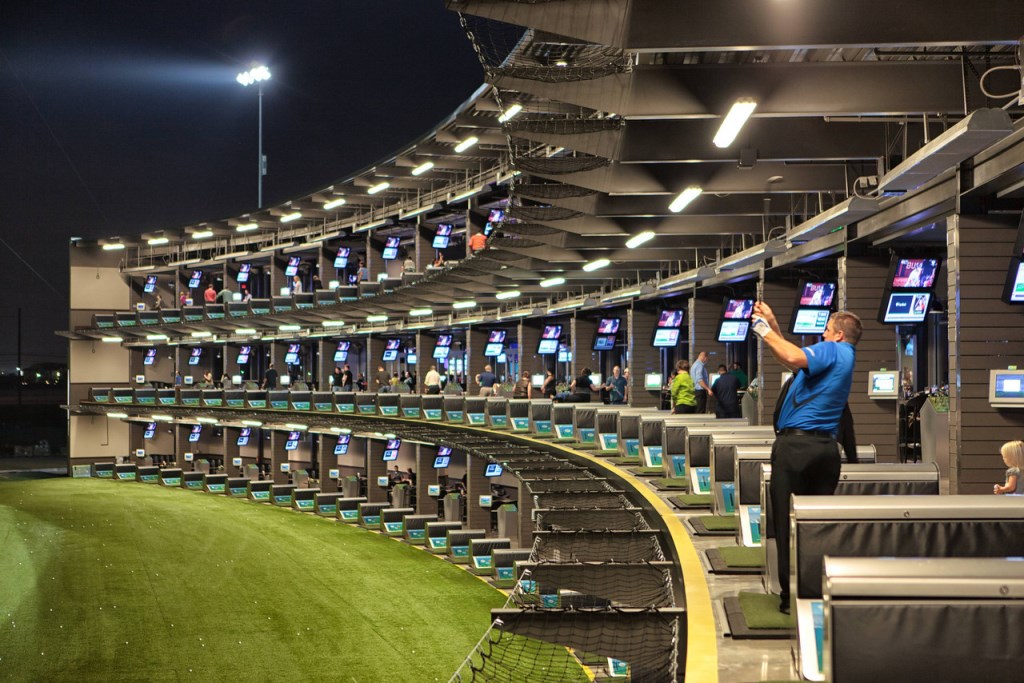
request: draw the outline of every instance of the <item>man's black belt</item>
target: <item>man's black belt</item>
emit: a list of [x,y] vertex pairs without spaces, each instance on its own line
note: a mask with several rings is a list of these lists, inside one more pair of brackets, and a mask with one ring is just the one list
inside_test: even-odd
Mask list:
[[814,431],[795,428],[784,428],[778,431],[779,436],[793,435],[798,436],[809,436],[823,438],[834,439],[834,435],[830,432],[821,430]]

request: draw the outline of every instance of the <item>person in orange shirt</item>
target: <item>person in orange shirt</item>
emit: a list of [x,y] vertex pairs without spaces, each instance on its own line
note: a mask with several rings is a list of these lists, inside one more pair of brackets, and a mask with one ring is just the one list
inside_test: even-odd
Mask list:
[[206,303],[216,303],[217,294],[212,283],[209,283],[204,293],[204,299]]
[[471,252],[476,252],[485,248],[487,239],[485,235],[481,232],[477,232],[470,237],[468,244]]

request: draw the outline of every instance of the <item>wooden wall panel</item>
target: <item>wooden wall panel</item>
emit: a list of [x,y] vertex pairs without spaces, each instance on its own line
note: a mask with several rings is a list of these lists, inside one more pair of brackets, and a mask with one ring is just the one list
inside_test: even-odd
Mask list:
[[648,390],[643,387],[646,373],[662,373],[661,350],[650,346],[654,329],[659,317],[659,313],[631,308],[626,319],[628,323],[628,367],[630,371],[628,394],[630,406],[643,406],[660,407],[660,390]]
[[[759,352],[760,384],[759,404],[760,424],[767,425],[773,424],[774,411],[782,385],[782,374],[789,370],[778,362],[765,345],[758,339]],[[786,339],[801,346],[813,343],[811,338],[794,337],[787,332],[791,322],[793,301],[797,298],[797,288],[794,283],[763,282],[760,298],[771,307]]]

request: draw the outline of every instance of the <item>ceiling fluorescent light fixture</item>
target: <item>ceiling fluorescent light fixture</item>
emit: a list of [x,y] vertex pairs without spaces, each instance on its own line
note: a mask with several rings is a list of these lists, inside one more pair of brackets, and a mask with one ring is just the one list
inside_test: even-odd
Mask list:
[[522,111],[523,107],[520,103],[514,103],[507,108],[498,118],[498,123],[503,123],[512,119]]
[[110,418],[115,418],[119,419],[128,417],[128,414],[123,412],[111,412],[106,414]]
[[582,270],[586,272],[592,272],[610,265],[610,259],[602,258],[591,261],[587,263],[582,266]]
[[386,218],[352,228],[354,233],[363,232],[379,227],[383,227],[391,225],[391,218]]
[[254,223],[247,223],[245,224],[241,224],[236,226],[235,230],[239,233],[251,232],[259,228],[258,224]]
[[870,199],[858,197],[852,197],[844,201],[796,226],[787,233],[787,239],[791,242],[805,242],[828,234],[837,228],[842,227],[873,214],[879,210],[880,199]]
[[371,195],[375,195],[389,188],[391,183],[384,181],[371,186],[367,190],[367,194]]
[[169,339],[168,335],[162,334],[148,334],[145,339],[152,341],[165,341]]
[[459,202],[470,198],[484,191],[488,186],[482,186],[470,189],[451,197],[448,201],[449,204]]
[[340,197],[327,202],[323,206],[323,210],[329,210],[340,207],[345,205],[347,201],[345,198]]
[[192,233],[192,238],[196,240],[205,239],[213,237],[214,233],[212,230],[203,230]]
[[522,293],[518,290],[513,290],[507,291],[498,292],[495,296],[496,299],[501,300],[505,300],[518,298]]
[[289,223],[302,218],[302,212],[292,212],[281,217],[280,220],[281,223]]
[[689,186],[675,198],[668,207],[671,212],[675,213],[679,213],[702,193],[702,189],[697,186]]
[[535,313],[534,309],[527,309],[503,314],[500,318],[511,318],[524,317],[532,315]]
[[635,297],[641,294],[640,288],[635,288],[630,290],[619,292],[613,292],[603,298],[601,302],[607,302],[630,298]]
[[735,270],[753,264],[758,263],[786,251],[787,245],[784,239],[771,239],[749,249],[742,251],[727,258],[717,264],[717,268],[719,272]]
[[474,318],[458,320],[453,320],[453,325],[466,325],[478,323],[484,319],[477,317],[479,318]]
[[452,308],[457,310],[462,309],[468,309],[473,308],[477,306],[477,302],[474,300],[464,300],[462,301],[457,301],[452,304]]
[[657,234],[653,231],[644,231],[630,238],[626,243],[626,247],[630,249],[634,249],[652,240]]
[[400,218],[405,219],[417,216],[430,211],[440,208],[440,204],[435,203],[430,205],[420,207],[413,210],[400,212]]
[[471,136],[458,143],[453,150],[457,153],[462,153],[466,151],[471,148],[479,142],[479,139],[475,136]]
[[169,415],[152,415],[152,419],[155,421],[171,422],[175,421],[173,417]]
[[879,182],[879,190],[882,195],[898,195],[917,188],[968,158],[973,156],[1010,134],[1013,130],[1013,123],[1008,113],[1001,109],[978,109],[931,141],[883,176]]
[[564,284],[566,281],[564,277],[554,277],[543,280],[539,283],[542,288],[547,288]]
[[219,421],[214,418],[202,417],[197,417],[198,422],[208,424],[215,424]]
[[263,423],[259,421],[251,420],[242,420],[242,424],[246,426],[257,427],[262,427]]
[[278,326],[279,331],[286,332],[296,332],[302,329],[300,325],[294,324],[283,324]]
[[552,313],[576,309],[581,307],[585,304],[585,299],[578,299],[570,302],[548,308],[548,313]]
[[740,131],[757,107],[756,101],[749,98],[741,98],[734,103],[722,123],[718,131],[713,139],[713,143],[720,148],[725,148],[732,144]]
[[411,309],[407,315],[414,317],[419,317],[428,316],[433,314],[432,308],[419,308],[417,309]]
[[195,331],[191,333],[191,337],[196,338],[204,338],[212,336],[212,332],[208,331]]
[[387,322],[389,316],[385,315],[368,315],[365,320],[369,323]]
[[414,176],[419,176],[429,171],[434,168],[434,162],[430,161],[427,161],[415,167],[410,173]]
[[286,423],[285,426],[287,429],[294,430],[298,430],[300,431],[308,429],[308,425],[299,423]]
[[258,334],[256,328],[239,328],[234,331],[236,335],[242,335],[249,336]]
[[326,320],[322,322],[322,326],[326,328],[330,327],[333,328],[343,327],[345,325],[345,321],[341,320]]
[[168,244],[170,240],[168,237],[156,237],[147,239],[147,243],[151,246],[156,246],[161,245]]
[[125,249],[125,244],[119,242],[117,243],[113,243],[103,244],[102,249],[106,251],[121,250]]
[[124,340],[120,337],[111,337],[107,336],[109,337],[104,337],[100,340],[104,343],[119,343]]

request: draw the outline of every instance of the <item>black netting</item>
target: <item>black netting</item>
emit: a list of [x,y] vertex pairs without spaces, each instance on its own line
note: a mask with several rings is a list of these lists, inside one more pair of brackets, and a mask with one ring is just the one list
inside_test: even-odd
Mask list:
[[548,157],[536,157],[514,156],[512,160],[514,166],[522,171],[544,175],[558,175],[590,171],[610,165],[611,161],[607,158],[582,154],[572,156]]
[[664,554],[656,533],[645,531],[615,532],[563,532],[538,534],[535,543],[534,557],[539,562],[609,562],[632,563],[665,560]]
[[507,133],[523,132],[549,134],[580,134],[600,132],[612,130],[618,130],[624,127],[625,121],[619,118],[567,117],[524,118],[520,117],[506,122],[502,126]]
[[528,248],[545,246],[544,242],[516,237],[492,237],[489,241],[489,246],[495,248]]
[[531,493],[584,491],[608,491],[612,488],[605,480],[593,479],[533,479],[525,482]]
[[573,492],[569,493],[552,492],[548,493],[540,493],[535,495],[535,508],[555,509],[568,508],[572,509],[599,508],[605,509],[614,508],[624,508],[628,506],[628,502],[622,494],[598,492]]
[[532,236],[549,235],[564,232],[555,228],[545,225],[536,223],[512,222],[503,222],[497,226],[497,230],[507,233],[528,236]]
[[639,511],[621,509],[582,509],[578,510],[564,509],[535,511],[537,528],[541,530],[626,530],[635,530],[648,529],[649,525]]
[[513,218],[530,220],[535,221],[557,221],[571,219],[586,215],[582,212],[560,207],[519,206],[509,207],[508,216]]
[[561,183],[516,183],[515,190],[520,196],[542,199],[552,199],[574,197],[590,196],[597,194],[597,190]]
[[672,607],[674,599],[670,570],[667,564],[589,562],[585,563],[538,563],[526,570],[517,590],[512,593],[512,602],[522,608],[543,607],[541,595],[560,595],[560,607],[570,606],[580,609],[599,609],[611,607]]

